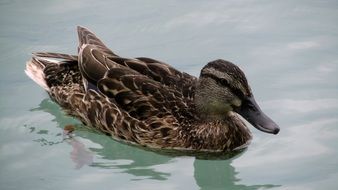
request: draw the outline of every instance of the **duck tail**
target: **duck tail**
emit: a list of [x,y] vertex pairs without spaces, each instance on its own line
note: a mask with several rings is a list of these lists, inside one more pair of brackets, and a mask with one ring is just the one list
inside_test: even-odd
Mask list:
[[34,57],[44,58],[48,58],[60,60],[67,61],[76,61],[78,60],[78,56],[76,55],[72,55],[59,53],[43,52],[36,52],[32,53]]
[[47,61],[43,61],[40,59],[36,57],[32,57],[26,64],[25,74],[29,77],[40,86],[46,90],[46,91],[50,91],[49,85],[48,87],[45,77],[44,70],[44,69],[46,66]]

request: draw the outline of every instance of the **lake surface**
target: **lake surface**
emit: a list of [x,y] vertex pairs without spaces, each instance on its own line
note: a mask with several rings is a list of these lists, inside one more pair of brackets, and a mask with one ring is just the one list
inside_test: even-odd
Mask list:
[[[269,1],[265,0],[231,1],[115,1],[76,0],[72,1],[18,0],[0,0],[0,7],[0,162],[0,189],[4,190],[101,189],[162,189],[207,189],[254,190],[259,189],[286,190],[335,190],[338,186],[338,1]],[[208,160],[187,156],[163,155],[116,142],[110,138],[82,126],[77,120],[65,115],[56,104],[52,102],[44,91],[24,74],[25,63],[33,51],[44,51],[76,53],[77,42],[76,25],[88,27],[119,55],[129,57],[146,56],[165,61],[178,69],[197,76],[201,68],[209,61],[220,58],[236,63],[244,70],[258,102],[264,111],[280,125],[282,131],[277,135],[269,135],[250,127],[254,137],[252,143],[244,152],[228,159]],[[63,127],[68,124],[76,124],[75,138],[63,141],[62,135]]]

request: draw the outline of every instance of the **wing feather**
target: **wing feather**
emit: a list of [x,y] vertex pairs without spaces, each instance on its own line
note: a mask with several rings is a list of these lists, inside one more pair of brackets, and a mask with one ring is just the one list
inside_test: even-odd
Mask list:
[[79,51],[80,52],[83,45],[89,44],[94,45],[100,49],[103,52],[108,55],[116,56],[116,54],[112,52],[109,48],[107,48],[101,40],[92,32],[86,28],[79,26],[77,27],[79,43],[78,49]]
[[151,58],[144,57],[140,57],[133,59],[119,57],[104,45],[102,41],[93,33],[87,29],[79,26],[78,28],[79,46],[79,60],[80,70],[83,74],[84,78],[95,85],[97,81],[103,78],[103,73],[110,69],[117,67],[126,67],[130,68],[131,73],[137,73],[145,76],[151,79],[182,93],[185,98],[193,99],[197,78],[188,74],[179,71],[165,63]]
[[110,69],[103,79],[99,80],[97,85],[100,92],[116,102],[120,108],[124,110],[137,119],[144,120],[152,116],[158,116],[158,114],[167,115],[173,115],[178,118],[183,115],[188,117],[186,119],[190,118],[192,110],[189,106],[193,104],[189,99],[185,98],[182,93],[166,86],[159,82],[155,81],[144,75],[137,73],[132,73],[130,68],[125,67],[123,68],[116,68]]
[[141,74],[164,85],[174,89],[178,91],[182,92],[183,96],[190,99],[193,99],[197,78],[186,73],[179,71],[167,64],[154,59],[142,57],[143,58],[130,59],[118,57],[106,57],[118,65],[128,67],[140,74]]

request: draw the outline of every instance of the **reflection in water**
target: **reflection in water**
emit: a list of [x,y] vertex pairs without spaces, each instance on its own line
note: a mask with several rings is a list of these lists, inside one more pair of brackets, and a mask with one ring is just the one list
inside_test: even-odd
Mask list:
[[[102,157],[103,159],[100,161],[93,163],[92,166],[111,169],[122,169],[123,172],[131,174],[136,177],[135,180],[146,178],[160,180],[166,180],[171,174],[159,171],[151,167],[169,162],[173,158],[155,154],[152,152],[148,152],[144,150],[128,146],[114,141],[109,138],[95,138],[90,140],[103,146],[99,149],[90,149]],[[130,162],[125,162],[126,159]]]
[[[122,172],[131,174],[136,177],[147,177],[151,179],[162,180],[166,180],[171,174],[157,171],[150,167],[168,162],[173,158],[166,156],[158,155],[152,152],[148,152],[144,150],[136,148],[131,148],[130,146],[114,141],[109,137],[101,134],[97,134],[90,129],[80,126],[80,124],[75,124],[75,134],[80,136],[83,138],[87,139],[102,146],[99,148],[86,148],[84,144],[79,140],[77,140],[76,136],[65,141],[72,145],[71,159],[75,162],[76,166],[91,165],[89,166],[111,169],[121,169]],[[74,123],[74,119],[65,115],[58,105],[57,105],[49,99],[44,99],[39,105],[39,107],[31,110],[32,111],[43,111],[49,113],[55,117],[53,120],[57,123],[58,127],[63,128],[71,123]],[[102,158],[94,162],[90,162],[91,157],[93,157],[93,153],[92,152]],[[58,144],[62,141],[54,142],[49,140],[48,145]],[[130,160],[130,163],[118,162],[122,160]],[[80,156],[86,157],[81,159]]]
[[202,160],[196,159],[194,163],[194,175],[196,182],[201,189],[201,190],[214,189],[224,189],[235,190],[239,189],[243,190],[266,189],[272,188],[274,187],[278,187],[278,185],[265,184],[263,185],[248,185],[239,184],[241,179],[236,178],[237,173],[234,168],[231,164],[232,160],[239,156],[238,156],[225,160]]
[[[109,169],[118,169],[125,173],[131,174],[135,177],[134,180],[141,180],[145,178],[159,180],[167,180],[171,175],[171,173],[161,172],[153,166],[170,163],[176,156],[162,153],[160,154],[113,141],[110,137],[95,133],[89,130],[83,130],[79,127],[75,130],[76,136],[65,139],[65,142],[69,143],[73,148],[70,154],[72,161],[76,164],[75,168],[78,169],[86,165]],[[269,184],[261,185],[253,185],[249,186],[240,184],[240,179],[236,178],[237,173],[231,164],[232,160],[240,156],[244,152],[242,151],[217,160],[209,160],[204,157],[196,156],[194,163],[194,177],[197,184],[201,189],[229,189],[233,190],[240,189],[266,189],[278,186]],[[70,122],[74,123],[74,121],[64,115],[58,106],[49,99],[44,99],[39,106],[31,111],[42,110],[51,114],[56,118],[52,120],[56,122],[61,129]],[[102,147],[88,148],[81,141],[82,138],[90,140],[92,142],[100,145]],[[94,156],[99,159],[94,161]],[[77,138],[79,135],[81,138]]]
[[94,154],[86,148],[84,144],[80,141],[78,140],[74,137],[75,138],[70,138],[65,140],[72,146],[72,150],[70,154],[70,157],[75,164],[75,169],[79,169],[81,168],[85,165],[89,165],[93,163]]
[[83,143],[75,137],[73,133],[75,129],[75,126],[73,125],[67,125],[64,127],[63,134],[63,138],[66,142],[72,146],[72,150],[70,154],[70,156],[73,162],[76,164],[75,169],[79,169],[83,167],[85,165],[89,165],[93,163],[93,159],[94,155],[91,151],[89,151]]

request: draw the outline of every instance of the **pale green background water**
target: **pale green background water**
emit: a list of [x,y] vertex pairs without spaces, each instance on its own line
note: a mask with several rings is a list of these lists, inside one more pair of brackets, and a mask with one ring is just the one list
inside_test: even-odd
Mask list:
[[[270,1],[266,0],[230,1],[112,1],[78,0],[74,1],[18,0],[0,0],[0,7],[0,190],[18,189],[33,190],[66,189],[183,189],[289,189],[305,190],[312,189],[334,190],[338,187],[338,25],[338,1]],[[57,105],[51,102],[45,92],[24,75],[25,62],[30,58],[30,51],[54,51],[75,53],[77,44],[76,25],[83,25],[96,32],[106,44],[122,56],[147,56],[162,60],[186,72],[197,75],[201,67],[209,61],[218,58],[226,59],[239,65],[246,73],[257,100],[261,106],[281,127],[281,132],[276,136],[263,133],[251,127],[254,137],[253,142],[245,152],[233,158],[225,160],[202,160],[187,156],[183,157],[161,155],[118,143],[105,136],[83,128],[76,120],[64,115]],[[71,123],[78,123],[75,139],[62,142],[62,126]]]

